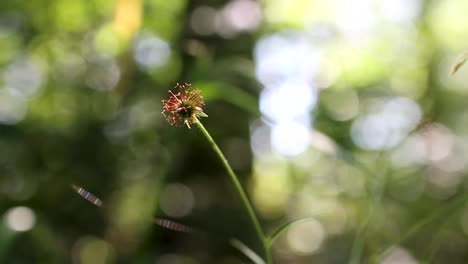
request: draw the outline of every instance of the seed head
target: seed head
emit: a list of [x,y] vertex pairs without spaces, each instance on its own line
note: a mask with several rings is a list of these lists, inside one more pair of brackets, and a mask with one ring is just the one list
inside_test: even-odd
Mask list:
[[162,113],[165,117],[169,124],[181,127],[185,124],[190,128],[190,124],[196,123],[196,118],[200,116],[203,117],[207,117],[202,108],[205,104],[200,90],[196,89],[192,89],[192,87],[190,83],[180,84],[178,82],[174,88],[179,91],[175,93],[169,89],[170,98],[167,100],[162,100],[163,105],[163,109]]

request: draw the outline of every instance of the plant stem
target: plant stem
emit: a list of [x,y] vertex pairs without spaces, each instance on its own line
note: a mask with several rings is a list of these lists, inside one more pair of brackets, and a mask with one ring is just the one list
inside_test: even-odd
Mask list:
[[270,254],[270,249],[267,243],[265,236],[258,219],[250,202],[241,184],[224,155],[216,143],[200,121],[196,118],[195,123],[202,132],[211,145],[214,150],[222,162],[229,175],[231,180],[235,187],[238,193],[241,198],[242,202],[245,207],[252,222],[256,231],[258,237],[262,243],[267,264],[271,264],[272,262]]

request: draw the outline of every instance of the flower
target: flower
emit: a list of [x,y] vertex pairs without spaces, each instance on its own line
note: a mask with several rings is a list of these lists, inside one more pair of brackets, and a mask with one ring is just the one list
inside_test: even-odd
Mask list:
[[185,124],[190,128],[190,124],[194,124],[199,116],[203,117],[207,117],[202,108],[205,104],[200,90],[196,89],[192,89],[192,85],[188,83],[182,84],[177,83],[174,88],[179,90],[176,94],[170,90],[168,91],[171,95],[168,100],[162,100],[163,105],[163,109],[162,113],[170,124],[181,127]]

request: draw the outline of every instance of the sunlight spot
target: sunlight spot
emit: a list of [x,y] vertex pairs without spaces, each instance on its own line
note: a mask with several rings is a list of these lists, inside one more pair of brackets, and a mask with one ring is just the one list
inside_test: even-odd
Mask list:
[[400,97],[394,98],[382,103],[376,104],[374,111],[360,117],[353,122],[351,129],[351,137],[356,145],[364,149],[373,150],[388,149],[393,147],[400,143],[405,138],[409,132],[417,126],[422,116],[421,110],[418,104],[409,98]]
[[226,5],[223,11],[223,14],[227,22],[231,25],[234,30],[241,31],[251,31],[255,30],[258,26],[261,20],[262,16],[260,7],[258,3],[254,1],[250,0],[233,0]]
[[385,0],[381,2],[381,11],[386,18],[392,21],[397,22],[403,24],[407,24],[413,22],[419,15],[421,11],[422,4],[420,0]]
[[311,219],[306,222],[295,225],[290,228],[287,235],[289,247],[294,251],[299,254],[309,255],[314,253],[318,251],[326,237],[326,232],[324,228],[320,222],[316,220]]
[[367,0],[359,0],[355,1],[341,0],[337,7],[337,12],[335,16],[337,20],[337,25],[345,35],[349,38],[360,42],[366,40],[370,37],[372,32],[376,29],[377,21],[376,13],[374,9],[372,4]]
[[283,155],[290,156],[295,156],[300,154],[304,152],[309,146],[311,137],[310,133],[309,128],[297,122],[291,121],[283,122],[273,126],[271,138],[272,148],[273,146],[274,150]]
[[316,104],[318,93],[313,87],[304,81],[298,80],[288,80],[277,86],[268,87],[263,90],[260,96],[260,109],[263,114],[275,121],[282,121],[291,120],[300,117],[307,117],[312,109]]
[[15,231],[22,232],[27,231],[33,228],[35,224],[36,220],[36,218],[35,214],[30,208],[22,206],[17,206],[19,207],[10,208],[6,213],[5,219],[6,221],[7,226],[11,229]]
[[390,253],[382,260],[381,264],[417,264],[418,262],[406,249],[399,247],[392,249]]
[[304,33],[293,31],[285,31],[261,38],[256,44],[254,52],[254,57],[256,65],[256,77],[261,83],[267,86],[281,82],[288,79],[295,80],[299,80],[305,82],[311,82],[318,71],[321,58],[321,53],[313,45],[305,35]]

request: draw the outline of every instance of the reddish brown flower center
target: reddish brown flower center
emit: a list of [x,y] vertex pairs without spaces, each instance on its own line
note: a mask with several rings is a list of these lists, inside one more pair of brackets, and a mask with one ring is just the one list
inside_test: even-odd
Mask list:
[[169,91],[171,97],[167,100],[162,100],[163,104],[163,114],[171,125],[181,126],[185,124],[188,126],[194,123],[197,116],[206,116],[203,112],[204,101],[202,96],[200,90],[196,89],[191,89],[191,85],[187,83],[183,85],[178,84],[174,87],[180,90],[176,93]]

